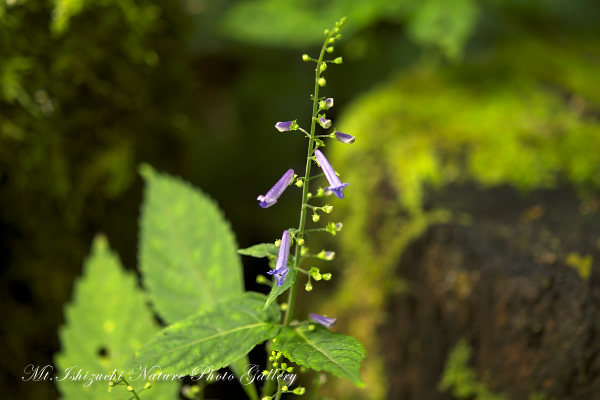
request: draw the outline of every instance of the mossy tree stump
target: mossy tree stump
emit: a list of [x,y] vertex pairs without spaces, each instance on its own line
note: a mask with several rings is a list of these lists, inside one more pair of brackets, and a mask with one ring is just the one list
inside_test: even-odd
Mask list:
[[600,269],[600,204],[599,197],[589,197],[583,201],[569,190],[539,191],[524,195],[508,187],[484,190],[467,187],[453,187],[435,201],[435,205],[466,213],[451,223],[431,226],[426,234],[409,246],[399,261],[396,274],[406,280],[410,290],[390,298],[387,322],[379,331],[385,353],[386,370],[390,381],[388,399],[485,399],[477,390],[461,387],[459,383],[442,393],[439,387],[449,353],[463,338],[473,350],[468,364],[479,384],[507,399],[584,399],[600,398]]

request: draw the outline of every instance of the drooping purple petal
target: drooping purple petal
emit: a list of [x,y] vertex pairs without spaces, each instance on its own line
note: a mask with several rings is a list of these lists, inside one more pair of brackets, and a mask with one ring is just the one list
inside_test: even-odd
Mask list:
[[294,173],[293,169],[289,169],[271,189],[265,195],[261,195],[256,198],[259,202],[259,206],[263,208],[267,208],[275,204],[277,200],[289,185],[293,179]]
[[342,183],[331,166],[327,159],[320,150],[315,150],[315,153],[317,160],[321,167],[330,185],[327,189],[332,191],[338,198],[342,199],[344,198],[343,189],[350,184],[348,183]]
[[336,139],[343,143],[349,144],[354,143],[356,137],[342,132],[336,131],[334,132]]
[[275,275],[278,286],[282,286],[289,271],[287,267],[290,249],[290,244],[291,238],[288,230],[284,230],[281,241],[277,260],[275,269],[268,272],[269,275]]
[[331,127],[332,123],[332,121],[323,117],[320,117],[319,120],[319,124],[325,129],[327,129]]
[[335,318],[330,318],[313,313],[310,313],[309,316],[313,321],[318,323],[328,328],[329,328],[334,325],[337,321],[337,319]]
[[282,286],[289,271],[287,268],[281,268],[279,269],[275,269],[268,272],[266,272],[270,275],[274,275],[276,279],[276,282],[277,286]]
[[293,121],[287,121],[285,122],[278,122],[275,124],[275,128],[280,132],[290,131],[290,129],[293,123]]

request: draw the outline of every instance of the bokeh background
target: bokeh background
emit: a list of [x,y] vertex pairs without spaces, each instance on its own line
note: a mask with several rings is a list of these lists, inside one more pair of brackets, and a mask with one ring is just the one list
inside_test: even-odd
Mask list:
[[[345,15],[348,20],[336,52],[345,62],[328,68],[325,95],[336,99],[330,114],[337,128],[358,137],[354,145],[330,144],[327,153],[349,187],[345,201],[335,203],[334,219],[344,221],[344,231],[328,244],[338,251],[333,284],[319,284],[303,302],[305,308],[339,317],[338,331],[358,336],[369,352],[362,371],[368,389],[358,389],[332,378],[321,391],[332,398],[381,399],[574,399],[600,396],[600,275],[597,271],[600,247],[600,3],[593,0],[430,0],[419,1],[197,0],[139,2],[134,0],[0,0],[0,245],[2,324],[1,386],[4,399],[52,399],[59,395],[52,383],[20,382],[25,364],[48,365],[60,347],[57,331],[94,234],[103,231],[128,268],[136,269],[137,223],[143,187],[136,168],[142,161],[192,182],[217,200],[231,222],[241,247],[276,239],[283,226],[295,226],[299,202],[290,196],[268,210],[259,210],[255,200],[289,167],[301,169],[306,144],[300,135],[277,133],[274,122],[294,119],[308,125],[313,65],[301,62],[301,54],[318,52],[323,30]],[[261,291],[252,281],[264,265],[247,263],[247,287]]]

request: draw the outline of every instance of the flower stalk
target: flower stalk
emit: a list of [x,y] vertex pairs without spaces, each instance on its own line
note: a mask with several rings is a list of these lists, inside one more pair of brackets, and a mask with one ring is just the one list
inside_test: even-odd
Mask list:
[[[319,92],[321,79],[321,74],[323,71],[322,66],[328,43],[333,34],[332,30],[327,35],[322,47],[320,53],[315,70],[315,85],[312,99],[313,105],[307,153],[305,172],[304,176],[309,180],[313,157],[313,153],[315,149],[315,130],[318,118],[319,106]],[[297,238],[303,238],[306,223],[309,185],[303,185],[302,200],[299,225],[296,235]],[[289,290],[287,306],[283,321],[283,326],[289,326],[293,316],[297,294],[298,284],[297,280]],[[294,250],[294,268],[299,267],[301,246],[296,242]],[[334,105],[332,100],[331,105]]]

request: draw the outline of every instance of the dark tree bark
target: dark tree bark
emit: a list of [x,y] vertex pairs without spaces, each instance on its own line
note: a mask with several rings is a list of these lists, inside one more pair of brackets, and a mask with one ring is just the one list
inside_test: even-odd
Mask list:
[[[506,399],[528,399],[532,393],[544,393],[548,399],[600,399],[600,200],[592,196],[583,201],[570,190],[540,191],[525,195],[508,188],[484,190],[462,187],[447,191],[434,205],[468,213],[469,217],[458,217],[455,223],[432,226],[425,235],[405,250],[396,272],[407,281],[411,292],[393,296],[389,303],[390,321],[379,330],[386,353],[386,364],[391,384],[389,399],[418,400],[453,398],[449,393],[440,393],[438,387],[448,354],[459,339],[465,339],[474,350],[470,365],[494,393],[504,393]],[[591,274],[584,279],[571,264],[585,264],[580,258],[589,255],[593,258]]]

